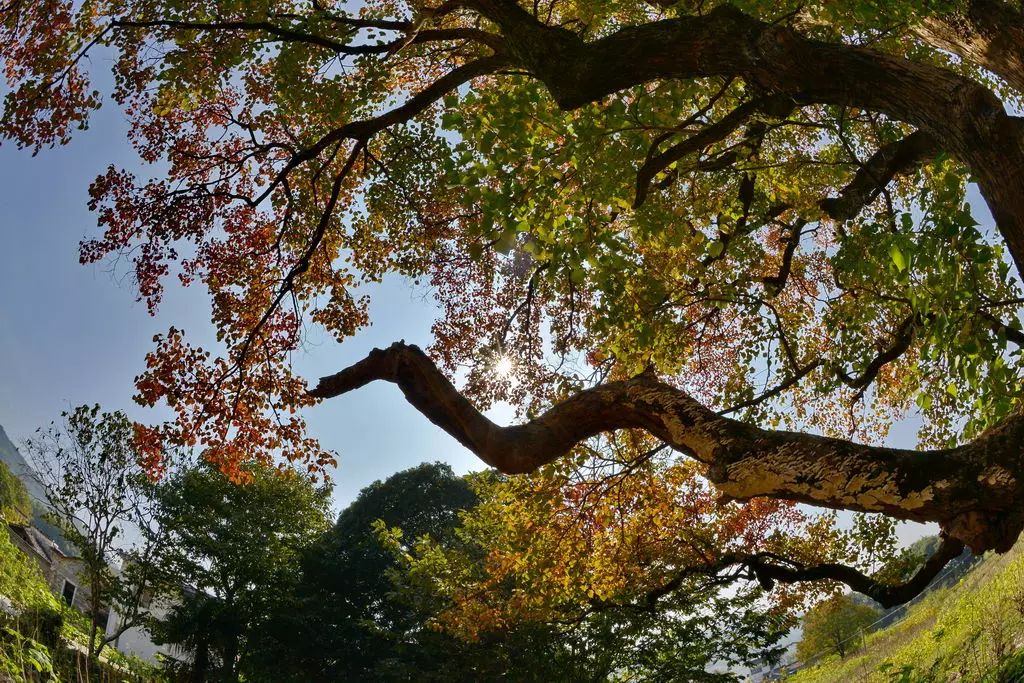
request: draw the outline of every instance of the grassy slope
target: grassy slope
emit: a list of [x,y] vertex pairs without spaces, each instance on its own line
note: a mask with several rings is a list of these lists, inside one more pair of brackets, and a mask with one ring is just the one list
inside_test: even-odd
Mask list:
[[865,647],[843,660],[834,655],[824,659],[813,668],[801,671],[786,679],[789,683],[847,683],[855,681],[877,681],[907,683],[954,680],[963,681],[997,680],[994,673],[1014,651],[1024,646],[1024,542],[1020,541],[1005,555],[988,557],[955,586],[935,591],[910,608],[906,617],[895,625],[867,636]]

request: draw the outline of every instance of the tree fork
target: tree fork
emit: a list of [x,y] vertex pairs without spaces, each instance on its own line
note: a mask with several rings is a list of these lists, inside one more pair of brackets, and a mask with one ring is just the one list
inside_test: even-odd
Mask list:
[[969,545],[976,554],[991,549],[1005,553],[1024,529],[1024,512],[1018,502],[1024,491],[1024,415],[1015,414],[970,443],[951,449],[920,451],[864,445],[844,440],[781,430],[767,430],[719,415],[684,392],[659,380],[653,372],[587,389],[559,403],[526,424],[500,427],[479,412],[452,384],[419,348],[399,341],[386,349],[374,349],[366,358],[333,375],[322,378],[310,394],[321,399],[338,396],[380,379],[396,383],[413,406],[489,465],[509,474],[530,472],[567,454],[579,442],[604,432],[630,428],[642,429],[707,466],[707,477],[724,494],[739,501],[764,496],[838,509],[886,514],[897,519],[939,523],[946,535]]

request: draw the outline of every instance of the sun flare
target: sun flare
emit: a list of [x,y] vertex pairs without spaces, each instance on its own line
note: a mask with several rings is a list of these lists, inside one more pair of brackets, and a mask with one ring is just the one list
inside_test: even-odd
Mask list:
[[494,364],[494,370],[497,375],[502,378],[508,378],[512,373],[514,369],[514,364],[511,358],[503,355],[496,360]]

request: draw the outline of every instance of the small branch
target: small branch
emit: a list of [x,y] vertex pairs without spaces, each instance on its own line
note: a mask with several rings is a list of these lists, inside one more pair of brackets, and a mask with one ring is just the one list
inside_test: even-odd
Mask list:
[[777,118],[784,118],[794,107],[793,97],[778,95],[753,100],[742,104],[718,121],[706,127],[692,136],[670,147],[663,152],[655,154],[653,146],[647,159],[637,172],[636,193],[633,206],[638,209],[645,201],[649,191],[649,186],[654,177],[675,162],[689,155],[694,154],[715,143],[720,142],[734,132],[755,115],[761,113],[769,114]]
[[916,316],[912,314],[905,319],[896,330],[892,344],[874,358],[871,361],[859,377],[854,377],[839,368],[835,369],[836,375],[844,384],[854,389],[863,390],[873,382],[883,367],[899,358],[909,349],[914,337],[914,325],[916,321]]

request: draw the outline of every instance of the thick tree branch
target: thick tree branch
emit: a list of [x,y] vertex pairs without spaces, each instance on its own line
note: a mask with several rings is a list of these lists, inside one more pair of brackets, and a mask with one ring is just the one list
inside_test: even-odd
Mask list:
[[1020,92],[1024,92],[1024,13],[1003,0],[970,0],[966,13],[960,14],[928,17],[914,29],[916,34],[926,42],[942,49],[947,50],[1000,76]]
[[991,330],[997,334],[1002,333],[1006,339],[1020,348],[1024,348],[1024,332],[1018,328],[1006,323],[984,310],[979,310],[979,315],[989,323]]
[[974,441],[957,448],[922,452],[864,445],[815,435],[758,428],[714,413],[684,392],[646,373],[625,381],[610,382],[572,396],[526,424],[504,427],[495,425],[462,396],[419,348],[398,342],[385,350],[373,350],[365,359],[336,374],[322,378],[311,394],[320,398],[335,397],[379,379],[396,383],[413,406],[488,464],[506,473],[527,473],[568,453],[576,444],[599,433],[628,428],[642,429],[707,466],[707,477],[726,495],[741,500],[766,496],[843,509],[882,513],[901,519],[938,522],[950,536],[968,544],[976,551],[1009,549],[1024,526],[1024,514],[1016,502],[1024,492],[1024,416],[1016,414]]
[[820,205],[823,211],[833,219],[839,221],[849,220],[857,216],[863,208],[872,202],[897,175],[904,175],[914,171],[923,163],[937,155],[940,150],[937,140],[932,136],[922,131],[917,131],[900,140],[886,145],[876,151],[858,171],[852,181],[840,191],[840,196],[823,200]]

